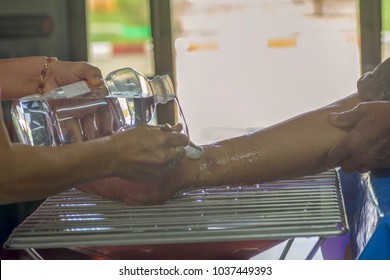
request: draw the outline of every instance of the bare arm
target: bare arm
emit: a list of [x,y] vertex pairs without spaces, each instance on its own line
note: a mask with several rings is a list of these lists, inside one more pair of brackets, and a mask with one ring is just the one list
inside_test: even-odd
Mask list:
[[30,57],[26,58],[4,59],[0,60],[0,85],[2,89],[2,99],[18,98],[24,95],[34,94],[38,86],[40,72],[44,65],[46,58],[44,57]]
[[112,162],[108,149],[102,147],[109,144],[109,139],[102,139],[88,144],[84,142],[69,146],[65,146],[56,148],[46,147],[31,147],[26,145],[12,144],[6,146],[2,145],[1,150],[2,158],[0,164],[1,175],[0,180],[0,204],[39,199],[61,192],[73,186],[95,178],[100,178],[111,175],[113,171]]
[[[16,99],[25,96],[37,93],[38,83],[39,85],[41,71],[47,61],[47,57],[41,56],[35,56],[33,57],[17,58],[0,60],[0,86],[2,89],[2,99]],[[90,85],[97,86],[102,85],[102,80],[101,73],[99,69],[85,62],[72,62],[53,60],[49,63],[45,79],[44,91],[82,80],[87,80]]]
[[328,121],[329,112],[337,112],[352,108],[360,102],[359,97],[355,94],[330,105],[295,117],[286,121],[251,134],[225,140],[204,146],[205,151],[202,157],[198,160],[183,159],[177,169],[168,177],[163,180],[141,185],[118,179],[106,179],[102,182],[89,184],[84,191],[96,194],[133,205],[163,203],[177,192],[190,187],[215,186],[228,184],[257,183],[318,173],[331,167],[326,165],[326,161],[328,150],[345,136],[346,132],[331,125]]
[[218,142],[206,147],[204,156],[198,161],[183,161],[181,171],[177,173],[178,185],[182,187],[207,185],[205,186],[241,183],[257,183],[279,179],[296,177],[321,172],[328,168],[326,161],[328,150],[345,136],[346,132],[332,126],[328,121],[329,112],[336,112],[355,107],[360,101],[358,96],[355,94],[330,105],[304,114],[251,134]]
[[[86,142],[80,142],[58,147],[35,147],[10,143],[6,132],[1,118],[0,129],[0,204],[39,199],[45,198],[89,181],[114,176],[129,180],[140,182],[159,179],[173,171],[174,167],[171,163],[184,158],[184,148],[188,143],[188,138],[183,134],[179,133],[162,131],[160,127],[143,125],[117,134],[113,136],[101,138]],[[141,146],[139,140],[143,138]]]

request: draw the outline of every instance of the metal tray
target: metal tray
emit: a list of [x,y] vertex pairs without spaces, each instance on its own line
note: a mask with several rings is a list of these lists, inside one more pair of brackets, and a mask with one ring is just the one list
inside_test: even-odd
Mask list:
[[[262,245],[267,248],[267,244],[275,244],[289,238],[318,236],[323,237],[340,235],[346,233],[348,229],[338,175],[334,169],[317,175],[262,184],[201,188],[180,193],[163,205],[143,207],[132,207],[119,202],[107,200],[96,196],[86,194],[74,189],[48,199],[29,217],[18,227],[13,232],[4,245],[6,249],[51,248],[72,248],[79,247],[86,251],[104,252],[103,255],[112,255],[113,248],[127,246],[181,244],[181,248],[186,245],[228,242],[241,242],[270,240]],[[112,249],[104,251],[104,247]]]

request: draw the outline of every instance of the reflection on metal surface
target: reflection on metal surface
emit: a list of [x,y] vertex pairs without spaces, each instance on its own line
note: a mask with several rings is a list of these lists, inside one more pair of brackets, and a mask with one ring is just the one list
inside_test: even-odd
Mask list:
[[266,239],[271,240],[307,236],[330,236],[344,234],[347,229],[342,197],[337,174],[334,170],[317,175],[263,184],[236,186],[225,186],[188,191],[177,195],[164,205],[141,207],[131,207],[121,203],[85,194],[74,189],[48,199],[28,218],[16,229],[5,244],[8,249],[49,248],[103,246],[111,246],[190,243],[205,242],[234,242]]

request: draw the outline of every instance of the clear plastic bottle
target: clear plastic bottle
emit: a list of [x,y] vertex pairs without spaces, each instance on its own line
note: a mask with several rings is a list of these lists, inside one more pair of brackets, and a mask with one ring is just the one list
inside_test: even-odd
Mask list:
[[[104,85],[98,88],[91,88],[83,81],[61,87],[47,92],[42,95],[31,95],[13,102],[11,111],[14,124],[20,143],[38,146],[54,146],[93,139],[113,134],[141,123],[157,124],[155,113],[157,104],[164,103],[173,100],[177,101],[173,84],[169,76],[156,76],[150,80],[133,68],[123,68],[110,73],[104,81]],[[184,117],[179,109],[182,121]]]

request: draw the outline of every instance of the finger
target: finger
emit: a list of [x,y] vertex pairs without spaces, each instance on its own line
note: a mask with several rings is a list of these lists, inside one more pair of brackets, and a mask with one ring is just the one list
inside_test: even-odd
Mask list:
[[185,156],[185,149],[182,147],[178,147],[174,148],[171,148],[172,152],[172,157],[171,155],[170,163],[171,163],[175,165],[179,163]]
[[68,119],[68,120],[61,122],[61,125],[63,133],[62,138],[63,136],[63,141],[66,143],[72,143],[81,142],[83,141],[83,137],[81,133],[82,129],[81,129],[79,121],[76,119]]
[[167,132],[172,132],[172,126],[168,123],[163,124],[165,125],[161,125],[159,126],[160,130]]
[[[172,133],[167,136],[167,144],[169,147],[182,146],[186,146],[189,144],[189,140],[188,136],[182,133]],[[166,124],[159,126],[160,130],[167,132],[179,132],[183,129],[181,124],[174,125],[176,126],[171,126],[170,124],[166,123]]]
[[361,118],[361,115],[357,109],[356,108],[351,110],[339,113],[334,112],[330,114],[329,115],[328,119],[331,124],[339,128],[349,128],[354,127]]
[[81,70],[85,73],[86,73],[86,80],[92,83],[102,84],[103,83],[103,79],[102,74],[99,68],[96,67],[91,65],[88,63],[83,63],[84,69]]
[[179,124],[176,124],[170,128],[175,132],[181,132],[183,129],[183,125],[181,123],[177,123]]
[[95,118],[93,115],[89,114],[82,120],[83,126],[83,130],[84,138],[87,140],[92,140],[96,138],[97,136],[97,129],[95,125]]
[[115,131],[114,128],[114,119],[108,106],[105,106],[99,110],[97,115],[96,116],[96,121],[100,130],[100,135],[98,136],[105,136],[110,135]]
[[79,67],[76,67],[75,72],[75,73],[79,78],[84,79],[92,86],[99,86],[103,84],[103,78],[100,69],[88,63],[84,62],[80,62]]
[[98,76],[93,76],[87,75],[86,79],[87,83],[93,87],[97,87],[102,85],[104,82],[104,80]]
[[181,161],[185,158],[186,152],[184,148],[179,148],[179,150],[177,154],[177,157],[174,162],[176,164],[180,163],[180,161]]
[[349,153],[345,147],[345,141],[341,141],[341,142],[337,144],[329,150],[325,164],[327,168],[333,168],[337,166],[339,166],[339,164],[349,156]]
[[189,144],[189,140],[188,136],[182,133],[172,133],[168,135],[167,136],[167,146],[170,147],[183,147],[188,145]]
[[162,131],[169,132],[181,132],[183,129],[183,125],[179,123],[174,125],[175,126],[173,126],[168,123],[167,123],[163,125],[161,125],[159,126]]

